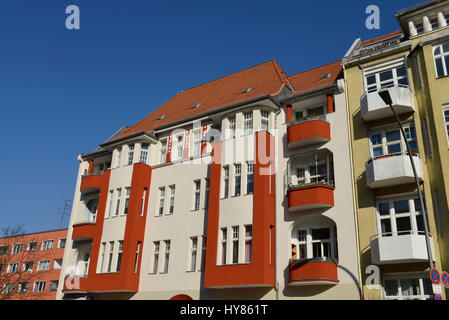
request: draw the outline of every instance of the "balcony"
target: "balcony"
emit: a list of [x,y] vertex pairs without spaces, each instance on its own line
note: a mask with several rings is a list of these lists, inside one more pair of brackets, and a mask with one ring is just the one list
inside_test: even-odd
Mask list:
[[80,190],[82,191],[89,192],[97,190],[99,190],[103,182],[103,175],[104,171],[98,171],[100,172],[95,172],[83,175],[81,178],[81,183]]
[[322,185],[319,184],[315,185],[292,188],[287,191],[288,197],[288,210],[290,213],[295,212],[306,210],[322,208],[329,208],[334,206],[334,187],[327,185]]
[[289,276],[290,276],[288,284],[291,286],[324,285],[334,285],[339,283],[338,276],[337,263],[334,259],[322,257],[324,258],[317,258],[298,260],[290,260],[289,267]]
[[74,224],[73,225],[72,239],[75,240],[85,240],[94,238],[96,231],[96,226],[95,221],[91,220],[86,220],[88,221],[81,221]]
[[[410,234],[395,235],[390,233],[382,236],[377,235],[371,238],[370,242],[371,244],[371,255],[372,263],[377,264],[411,263],[418,262],[424,262],[428,261],[426,241],[424,232],[415,233],[409,232]],[[435,256],[434,253],[433,241],[431,237],[431,245],[432,255]]]
[[305,120],[289,123],[287,127],[288,149],[292,149],[311,145],[321,143],[325,143],[331,140],[330,131],[330,123],[325,120],[327,119],[323,116],[322,118],[318,118]]
[[[362,97],[360,102],[361,104],[361,116],[364,121],[371,121],[394,116],[390,107],[383,102],[377,91],[372,92],[366,92]],[[409,87],[404,85],[398,85],[390,88],[389,89],[395,111],[399,114],[415,112],[413,95]]]
[[[366,174],[367,186],[372,189],[392,186],[413,183],[415,182],[414,176],[410,160],[408,154],[395,154],[374,158],[367,162],[366,167]],[[419,180],[423,182],[423,177],[421,161],[418,155],[414,153],[413,159]]]

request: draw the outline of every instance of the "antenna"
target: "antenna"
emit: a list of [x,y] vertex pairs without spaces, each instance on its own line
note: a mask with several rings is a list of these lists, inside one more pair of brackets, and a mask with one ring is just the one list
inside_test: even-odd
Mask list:
[[60,224],[59,228],[61,228],[61,229],[66,226],[66,218],[70,215],[71,207],[72,209],[71,200],[65,199],[64,207],[59,209],[58,208],[58,213],[60,220]]

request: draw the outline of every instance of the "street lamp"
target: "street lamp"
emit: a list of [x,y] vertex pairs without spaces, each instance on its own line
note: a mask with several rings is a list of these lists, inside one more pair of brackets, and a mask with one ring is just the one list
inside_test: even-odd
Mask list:
[[385,104],[389,105],[394,115],[399,126],[404,140],[406,145],[407,150],[411,164],[415,180],[416,186],[418,190],[419,197],[422,211],[423,211],[423,218],[425,233],[426,245],[428,257],[429,261],[430,269],[434,269],[434,264],[431,249],[428,227],[426,210],[424,204],[424,202],[419,182],[414,162],[410,147],[406,137],[405,132],[402,125],[400,120],[392,104],[392,99],[388,88],[385,88],[378,91],[379,95]]

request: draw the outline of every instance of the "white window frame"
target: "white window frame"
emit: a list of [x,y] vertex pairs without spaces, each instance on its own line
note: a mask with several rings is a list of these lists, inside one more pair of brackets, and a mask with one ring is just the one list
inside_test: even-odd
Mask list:
[[182,134],[176,136],[176,160],[180,160],[183,158],[184,142],[184,135]]
[[160,187],[159,190],[159,197],[158,208],[156,214],[156,216],[161,216],[164,214],[165,196],[165,187]]
[[17,254],[21,252],[22,252],[23,246],[23,244],[14,244],[11,251],[11,254]]
[[121,192],[122,188],[117,188],[116,205],[114,217],[120,216],[119,215],[120,210],[121,196],[122,196]]
[[37,267],[36,271],[46,271],[50,269],[50,260],[41,260],[43,261],[39,261]]
[[144,216],[145,212],[145,207],[146,197],[148,189],[146,188],[144,188],[142,198],[141,210],[141,214],[139,215]]
[[[377,230],[377,235],[380,237],[386,237],[390,236],[395,237],[403,235],[416,234],[423,233],[423,230],[419,231],[418,228],[418,223],[417,216],[421,216],[422,219],[424,219],[422,211],[417,211],[415,205],[415,204],[420,203],[418,195],[410,195],[406,196],[398,197],[379,198],[376,200],[375,207]],[[396,222],[398,218],[404,218],[409,216],[410,222],[411,230],[401,231],[399,235]],[[395,213],[394,202],[407,201],[409,210],[408,212],[400,213]],[[391,232],[382,233],[382,220],[389,220]],[[380,204],[385,204],[383,203],[388,203],[389,210],[389,214],[381,215],[380,212]]]
[[160,164],[162,164],[166,163],[167,150],[168,144],[168,139],[163,139],[165,140],[161,140],[161,153]]
[[169,267],[170,250],[171,248],[171,240],[164,240],[165,247],[164,258],[164,268],[162,273],[168,273]]
[[62,267],[63,259],[54,259],[53,268],[54,270],[58,270],[62,269]]
[[[245,234],[244,243],[245,247],[244,245],[245,251],[244,249],[245,254],[245,258],[244,262],[247,263],[252,263],[253,261],[253,240],[252,242],[253,236],[253,226],[251,225],[245,225],[244,228]],[[247,250],[246,249],[248,242],[250,247],[250,251],[249,258],[246,254]],[[249,229],[250,231],[250,235],[247,235],[248,231]]]
[[[299,226],[295,227],[292,231],[292,246],[296,246],[296,259],[300,259],[325,258],[324,253],[324,247],[327,245],[329,249],[329,253],[330,257],[325,257],[332,259],[338,259],[337,237],[336,232],[335,226],[326,225],[318,226],[319,225],[311,227],[303,226]],[[312,234],[312,230],[318,230],[321,229],[329,229],[329,239],[313,239]],[[319,257],[314,257],[314,244],[318,244],[320,246],[321,256]],[[300,256],[301,249],[305,249],[304,250],[305,257]]]
[[52,250],[53,248],[54,240],[44,240],[42,243],[41,247],[41,251]]
[[193,131],[193,156],[199,156],[201,153],[201,138],[202,140],[201,133],[201,129],[197,129]]
[[174,213],[175,194],[175,185],[170,185],[172,186],[169,186],[170,193],[169,198],[169,203],[167,215],[170,215]]
[[13,262],[15,263],[10,263],[8,264],[7,273],[17,273],[19,269],[19,263],[17,262]]
[[[260,110],[261,120],[261,130],[265,131],[269,131],[270,129],[270,112],[265,110]],[[267,128],[264,128],[265,127]]]
[[236,128],[236,116],[234,115],[229,117],[228,116],[229,132],[229,139],[231,139],[235,138]]
[[124,215],[126,216],[128,212],[129,201],[130,195],[130,191],[131,187],[125,187],[125,201],[124,205],[123,214]]
[[[447,42],[441,43],[432,47],[432,51],[434,59],[434,63],[436,75],[436,78],[441,78],[449,75],[449,65],[446,65],[446,57],[449,56],[449,41]],[[441,59],[443,70],[443,75],[439,76],[438,73],[437,65],[436,61],[437,59]],[[435,54],[436,49],[440,49],[440,53],[439,54]],[[443,51],[444,46],[447,46],[448,51]]]
[[141,144],[140,157],[140,163],[142,163],[147,164],[148,160],[149,144],[145,143],[143,143]]
[[[66,238],[61,238],[58,240],[58,244],[57,248],[65,248],[66,244]],[[61,244],[64,243],[64,244],[62,247]]]
[[190,266],[189,271],[196,271],[197,260],[198,254],[198,237],[196,236],[194,237],[190,237]]
[[114,251],[114,241],[109,241],[109,256],[107,269],[107,273],[111,273],[112,271],[112,266]]
[[253,111],[243,112],[244,120],[244,135],[249,135],[253,133]]
[[153,264],[153,268],[151,273],[155,274],[158,273],[159,265],[160,247],[160,241],[154,241],[153,243],[154,247]]
[[449,105],[445,105],[444,107],[443,105],[443,120],[445,125],[445,129],[448,141],[448,145],[449,143]]
[[34,262],[32,261],[26,261],[28,262],[24,262],[22,267],[22,271],[25,272],[32,272],[32,271],[34,267]]
[[194,186],[193,205],[193,211],[197,211],[200,210],[200,206],[201,190],[201,180],[194,180]]
[[[242,166],[239,162],[238,164],[234,164],[234,197],[239,196],[242,194],[242,187],[241,170]],[[238,194],[237,191],[237,185],[239,185]],[[237,181],[239,181],[239,184],[237,184]]]
[[33,292],[44,292],[45,290],[46,285],[46,281],[36,281],[34,284],[33,288]]
[[[424,293],[424,282],[425,280],[430,282],[429,290],[432,287],[430,277],[426,274],[385,274],[382,281],[382,296],[384,300],[433,300],[433,293],[426,295]],[[403,295],[403,289],[401,284],[401,280],[416,280],[417,278],[419,285],[420,294],[416,295]],[[387,296],[386,287],[386,281],[396,281],[397,288],[398,292],[398,296]]]
[[[400,128],[396,126],[385,127],[376,129],[369,132],[369,140],[368,138],[369,146],[370,158],[373,159],[380,157],[391,155],[407,154],[407,148],[403,137]],[[406,135],[409,134],[407,140],[409,143],[415,141],[416,143],[416,147],[415,151],[419,153],[419,147],[417,142],[416,129],[414,123],[402,124]],[[399,140],[396,140],[388,142],[386,137],[388,132],[391,132],[396,130],[399,134]],[[396,153],[389,153],[387,148],[391,145],[395,145],[399,143],[401,151]],[[373,145],[372,141],[372,137],[379,134],[381,135],[381,144]],[[380,148],[382,146],[382,155],[374,156],[374,149]],[[412,127],[415,133],[415,137],[411,137]]]
[[134,148],[135,148],[134,144],[129,144],[128,147],[128,156],[127,165],[132,165],[134,161]]
[[110,218],[112,215],[113,202],[114,194],[114,190],[110,190],[109,193],[109,204],[108,213],[106,217],[106,218]]
[[[239,234],[240,230],[239,226],[233,226],[231,227],[232,233],[232,242],[231,240],[232,245],[231,249],[232,249],[231,253],[232,257],[232,264],[238,264],[240,260],[239,258],[240,246],[240,239]],[[237,250],[235,253],[234,249],[237,248]]]
[[227,246],[227,228],[221,228],[221,252],[220,250],[221,258],[220,265],[226,265],[228,260],[227,259],[227,251],[228,253]]
[[119,240],[118,243],[118,252],[116,264],[116,272],[119,272],[121,267],[121,262],[123,250],[123,245],[124,241],[123,240]]
[[[253,194],[254,192],[254,162],[250,161],[249,161],[247,162],[246,163],[247,174],[246,181],[246,194]],[[249,191],[249,184],[251,180],[252,182],[252,189],[253,190]]]
[[229,197],[229,193],[230,183],[229,184],[230,179],[229,172],[230,174],[229,166],[223,166],[223,198],[227,198]]

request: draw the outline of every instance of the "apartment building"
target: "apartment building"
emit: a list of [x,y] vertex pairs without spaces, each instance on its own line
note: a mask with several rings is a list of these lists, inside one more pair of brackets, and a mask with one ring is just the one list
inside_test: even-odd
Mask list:
[[93,151],[79,156],[79,168],[63,266],[65,272],[61,274],[58,299],[361,299],[359,256],[354,202],[345,87],[340,61],[290,76],[273,60],[181,92],[135,125],[120,130]]
[[21,300],[55,300],[60,278],[61,271],[63,264],[63,256],[66,243],[67,229],[49,231],[19,235],[8,237],[0,238],[0,281],[1,287],[0,299]]
[[[429,2],[399,11],[396,16],[401,30],[375,39],[364,41],[357,38],[343,59],[343,65],[348,105],[348,120],[351,136],[352,160],[361,260],[365,299],[427,299],[433,297],[429,274],[429,264],[426,244],[423,212],[405,142],[390,107],[384,103],[378,93],[379,89],[388,88],[392,99],[392,104],[399,116],[404,127],[406,139],[409,143],[424,197],[431,240],[431,253],[437,269],[441,271],[449,269],[448,243],[449,221],[448,203],[449,155],[448,131],[449,125],[449,0]],[[381,282],[379,286],[366,286],[365,282],[370,272],[364,272],[371,264],[380,267]]]

